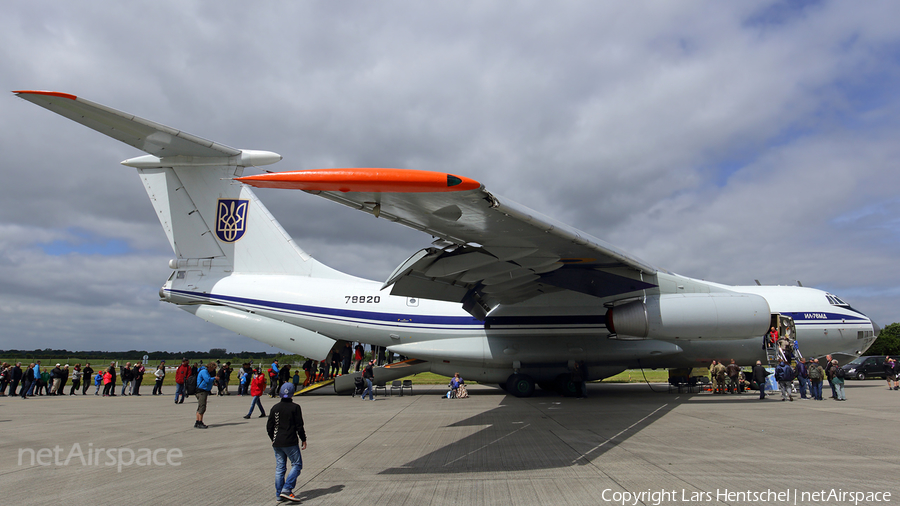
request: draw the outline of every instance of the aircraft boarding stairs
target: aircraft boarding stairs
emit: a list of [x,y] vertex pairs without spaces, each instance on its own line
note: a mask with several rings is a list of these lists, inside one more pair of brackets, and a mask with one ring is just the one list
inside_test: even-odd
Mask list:
[[776,345],[771,348],[767,347],[766,350],[767,364],[771,366],[779,365],[778,364],[781,360],[791,363],[792,367],[797,363],[795,362],[803,357],[795,340],[792,347],[793,351],[793,361],[789,361],[782,348]]
[[[430,364],[426,361],[415,359],[411,359],[373,368],[374,378],[374,382],[383,382],[388,383],[394,380],[422,372],[430,371]],[[361,376],[361,372],[353,372],[328,380],[313,384],[299,391],[298,394],[305,394],[319,389],[326,386],[333,385],[336,393],[341,394],[352,393],[355,389],[355,379]]]

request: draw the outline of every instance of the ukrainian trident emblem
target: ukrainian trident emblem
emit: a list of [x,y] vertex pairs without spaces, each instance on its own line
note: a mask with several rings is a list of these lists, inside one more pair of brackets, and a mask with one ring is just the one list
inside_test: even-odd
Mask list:
[[231,199],[218,199],[218,206],[216,224],[216,235],[221,241],[230,243],[239,240],[243,235],[246,229],[246,222],[247,212],[249,205],[249,200]]

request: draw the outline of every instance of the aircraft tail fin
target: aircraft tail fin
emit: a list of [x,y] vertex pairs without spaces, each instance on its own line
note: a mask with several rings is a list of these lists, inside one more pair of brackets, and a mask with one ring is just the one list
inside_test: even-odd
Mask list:
[[227,272],[306,275],[316,277],[338,278],[347,276],[316,261],[299,248],[249,188],[232,180],[242,175],[245,167],[271,164],[280,160],[281,156],[271,152],[235,149],[68,94],[42,91],[16,91],[18,96],[115,139],[145,151],[148,155],[126,160],[121,164],[136,168],[176,256],[170,264],[170,268],[217,267]]

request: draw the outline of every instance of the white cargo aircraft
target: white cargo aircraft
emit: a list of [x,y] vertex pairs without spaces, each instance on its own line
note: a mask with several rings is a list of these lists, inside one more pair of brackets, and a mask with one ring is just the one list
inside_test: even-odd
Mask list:
[[[320,360],[345,341],[359,341],[426,362],[431,371],[446,376],[458,371],[466,380],[499,384],[517,396],[531,396],[536,385],[572,392],[571,372],[576,363],[584,363],[584,380],[603,379],[629,368],[706,368],[712,359],[734,359],[745,366],[767,358],[763,337],[772,325],[796,339],[803,356],[857,356],[866,350],[880,330],[870,319],[830,293],[799,286],[728,286],[689,278],[659,269],[600,240],[494,194],[472,179],[450,174],[400,169],[334,169],[243,175],[245,168],[273,164],[282,158],[273,152],[235,149],[65,93],[19,90],[16,95],[149,154],[120,162],[136,168],[175,254],[169,265],[173,272],[159,292],[161,299],[214,324],[290,352]],[[298,189],[429,234],[435,241],[402,262],[384,283],[365,280],[329,268],[309,256],[292,240],[249,187]]]

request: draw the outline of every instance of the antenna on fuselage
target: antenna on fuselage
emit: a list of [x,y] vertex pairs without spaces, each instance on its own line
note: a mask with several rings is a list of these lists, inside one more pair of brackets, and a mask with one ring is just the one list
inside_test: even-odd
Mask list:
[[758,286],[761,286],[761,284],[758,279],[754,279],[754,280]]
[[799,287],[803,287],[802,283],[798,280],[797,279],[797,283]]

